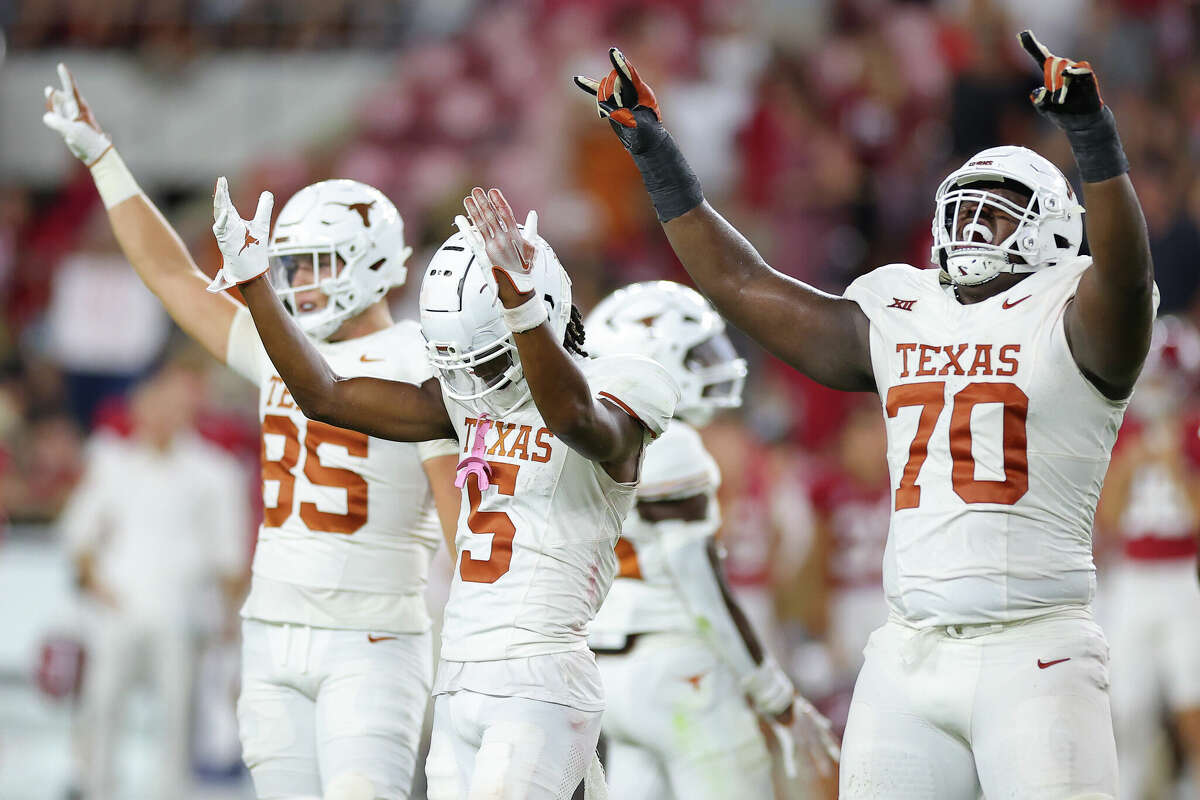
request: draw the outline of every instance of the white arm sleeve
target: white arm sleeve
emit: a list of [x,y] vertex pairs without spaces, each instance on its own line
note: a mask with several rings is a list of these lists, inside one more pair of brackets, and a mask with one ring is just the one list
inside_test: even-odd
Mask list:
[[244,307],[238,307],[230,327],[225,360],[226,365],[235,372],[256,385],[260,385],[268,373],[265,365],[269,363],[269,358],[262,344],[249,311]]
[[667,567],[681,595],[705,636],[718,653],[734,670],[740,679],[750,674],[757,667],[728,608],[719,582],[708,554],[708,542],[712,534],[710,522],[688,522],[672,520],[657,523],[655,527],[661,532],[661,542]]
[[662,545],[666,563],[679,592],[695,617],[701,632],[722,659],[732,667],[744,691],[749,694],[758,712],[770,716],[778,715],[793,703],[794,687],[780,666],[770,654],[764,653],[762,663],[756,663],[730,611],[708,553],[710,522],[665,521],[656,525],[662,532]]

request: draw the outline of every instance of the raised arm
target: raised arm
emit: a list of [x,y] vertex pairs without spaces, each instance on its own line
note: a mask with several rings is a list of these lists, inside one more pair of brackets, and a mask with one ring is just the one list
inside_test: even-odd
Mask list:
[[617,48],[608,51],[614,68],[601,82],[577,76],[574,83],[596,98],[598,114],[608,120],[638,166],[671,246],[700,289],[726,318],[778,357],[823,384],[840,390],[874,390],[874,382],[870,366],[868,320],[856,303],[826,294],[770,268],[747,240],[704,200],[699,181],[663,124],[654,93]]
[[549,325],[544,300],[537,296],[530,274],[534,258],[547,258],[535,248],[536,232],[531,230],[527,239],[518,228],[510,206],[497,188],[487,193],[477,186],[464,202],[471,223],[481,238],[486,257],[492,264],[506,323],[513,334],[531,396],[550,431],[588,459],[601,463],[617,481],[634,481],[645,432],[638,420],[608,401],[596,399],[583,372]]
[[1091,65],[1054,56],[1028,30],[1020,33],[1020,42],[1042,69],[1046,83],[1030,97],[1038,111],[1066,133],[1081,174],[1089,243],[1093,264],[1080,279],[1075,298],[1065,315],[1066,334],[1076,363],[1102,393],[1115,400],[1130,395],[1148,350],[1154,314],[1153,269],[1146,226],[1142,211],[1128,174],[1129,165],[1122,148],[1112,111],[1103,103]]
[[169,314],[182,329],[222,363],[226,358],[229,334],[237,305],[229,296],[205,293],[207,280],[197,267],[178,235],[139,187],[110,140],[101,128],[66,67],[59,63],[60,89],[46,87],[46,111],[43,122],[63,137],[70,151],[89,167],[106,208],[110,223],[123,252],[143,282],[161,301]]
[[369,377],[343,378],[335,374],[313,344],[286,311],[266,277],[268,266],[266,249],[273,201],[271,193],[263,191],[253,220],[243,221],[231,202],[225,177],[219,178],[214,199],[214,233],[225,261],[209,290],[217,292],[238,284],[251,313],[263,345],[296,403],[308,418],[382,438],[400,441],[422,441],[455,437],[435,378],[420,385]]

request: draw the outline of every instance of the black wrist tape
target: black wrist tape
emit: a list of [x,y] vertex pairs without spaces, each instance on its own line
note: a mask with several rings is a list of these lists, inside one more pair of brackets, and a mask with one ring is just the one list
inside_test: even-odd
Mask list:
[[638,153],[630,152],[642,176],[660,222],[665,223],[686,213],[702,203],[704,198],[700,182],[668,132],[660,126],[660,132],[653,145]]
[[1108,107],[1104,106],[1099,111],[1084,115],[1060,115],[1059,120],[1066,134],[1083,181],[1089,183],[1100,182],[1125,174],[1130,167],[1117,130],[1114,116]]

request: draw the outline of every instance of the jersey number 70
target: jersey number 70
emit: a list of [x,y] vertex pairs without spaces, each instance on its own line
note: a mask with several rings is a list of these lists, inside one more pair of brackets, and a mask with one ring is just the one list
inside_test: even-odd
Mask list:
[[[1015,504],[1028,490],[1027,420],[1029,398],[1019,387],[1011,383],[973,382],[954,395],[949,434],[949,446],[952,463],[952,485],[956,494],[966,503]],[[928,455],[928,444],[945,404],[945,382],[924,382],[893,386],[887,393],[886,412],[889,418],[896,416],[900,407],[921,406],[917,430],[909,450],[909,456],[895,494],[895,511],[916,508],[920,505],[921,487],[917,485],[917,478]],[[1003,442],[1004,480],[976,480],[972,447],[971,418],[973,409],[979,404],[1003,404]]]

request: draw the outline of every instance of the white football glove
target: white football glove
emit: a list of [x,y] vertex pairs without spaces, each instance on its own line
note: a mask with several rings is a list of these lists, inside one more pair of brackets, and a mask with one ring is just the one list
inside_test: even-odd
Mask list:
[[460,214],[454,217],[454,223],[464,238],[475,258],[483,265],[488,265],[490,259],[487,254],[482,236],[464,215]]
[[[509,269],[492,265],[492,259],[488,254],[483,237],[464,215],[456,215],[454,223],[466,240],[472,252],[482,265],[492,266],[493,270],[487,270],[489,280],[494,284],[496,279],[494,269],[500,269],[509,277],[518,291],[522,293],[534,290],[534,286],[529,266],[523,270]],[[527,241],[535,241],[537,234],[538,217],[536,211],[530,210],[520,232]],[[534,257],[540,257],[540,253]]]
[[742,687],[753,703],[756,711],[766,717],[774,717],[782,713],[792,704],[795,692],[792,683],[777,661],[768,654],[756,668],[742,679]]
[[511,208],[498,188],[486,193],[477,187],[464,201],[468,216],[465,227],[456,217],[456,223],[466,236],[475,254],[488,268],[493,282],[504,276],[518,293],[525,294],[535,289],[532,273],[532,266],[536,259],[546,257],[541,248],[536,246],[537,234],[537,213],[531,210],[527,216],[524,226],[517,226]]
[[112,140],[102,131],[88,105],[81,95],[70,73],[64,64],[60,63],[56,66],[62,88],[45,87],[46,111],[42,118],[45,125],[61,135],[72,154],[91,167],[112,147]]
[[223,176],[218,179],[214,196],[214,220],[213,231],[223,258],[223,265],[208,287],[208,291],[216,293],[257,278],[268,270],[267,246],[273,202],[272,192],[264,191],[260,196],[254,218],[248,221],[241,218],[229,195],[227,179]]

